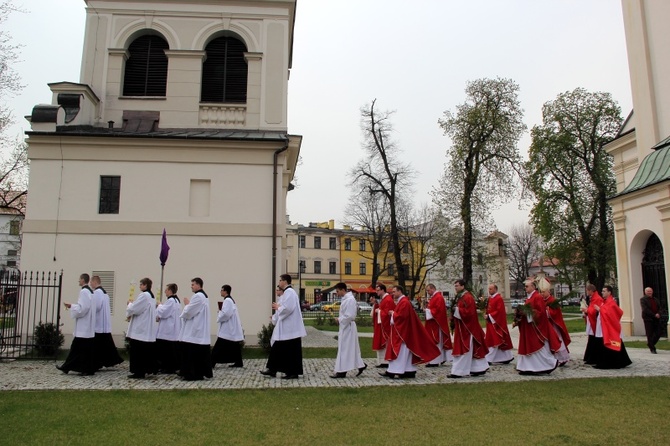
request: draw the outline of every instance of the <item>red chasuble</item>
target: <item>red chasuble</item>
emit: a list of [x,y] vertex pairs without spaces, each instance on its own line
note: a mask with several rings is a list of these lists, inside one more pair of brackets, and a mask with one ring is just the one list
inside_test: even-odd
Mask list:
[[563,316],[561,308],[551,304],[556,302],[555,297],[550,295],[545,302],[547,306],[547,311],[550,323],[558,329],[560,333],[566,348],[567,348],[571,341]]
[[471,293],[466,290],[459,299],[457,303],[460,319],[454,317],[455,326],[454,333],[454,338],[453,355],[456,356],[464,355],[470,351],[470,341],[472,336],[473,344],[473,358],[480,359],[484,359],[488,351],[485,341],[485,335],[479,323],[475,301]]
[[399,299],[393,313],[393,325],[391,325],[391,335],[386,350],[385,359],[388,361],[397,359],[401,346],[403,342],[412,354],[412,364],[419,364],[429,362],[439,356],[440,352],[429,336],[413,308],[407,297],[403,296]]
[[554,336],[550,335],[553,330],[549,324],[545,303],[540,293],[536,290],[526,299],[525,304],[530,305],[532,310],[532,322],[528,322],[526,317],[522,318],[519,327],[519,342],[518,353],[522,355],[530,355],[542,349],[545,341],[549,341],[551,351],[554,352],[560,350],[560,342],[554,332]]
[[608,297],[607,299],[604,299],[600,306],[601,325],[603,336],[603,342],[605,347],[612,350],[617,351],[621,351],[621,326],[620,321],[623,311],[612,297]]
[[382,333],[382,327],[380,322],[378,322],[378,314],[376,310],[380,309],[379,308],[379,303],[375,303],[373,307],[372,314],[373,331],[372,346],[372,350],[382,350],[385,346],[385,340]]
[[594,291],[590,298],[589,305],[587,311],[587,316],[590,326],[595,334],[597,317],[598,312],[595,308],[595,306],[602,306],[603,300],[597,291]]
[[435,344],[439,343],[440,330],[443,334],[443,349],[448,350],[452,349],[452,345],[445,301],[442,293],[438,291],[433,295],[428,303],[427,307],[431,312],[433,319],[427,320],[424,327],[431,336]]
[[387,292],[378,304],[381,324],[377,325],[377,315],[373,313],[374,324],[373,343],[373,350],[379,350],[384,349],[387,345],[387,341],[390,336],[390,316],[389,311],[393,311],[395,307],[395,303],[393,297]]
[[513,345],[507,325],[507,317],[504,302],[500,294],[496,293],[495,295],[489,298],[487,306],[486,314],[492,318],[496,322],[492,322],[488,316],[486,319],[486,335],[485,339],[487,347],[497,347],[501,350],[509,350],[513,348]]

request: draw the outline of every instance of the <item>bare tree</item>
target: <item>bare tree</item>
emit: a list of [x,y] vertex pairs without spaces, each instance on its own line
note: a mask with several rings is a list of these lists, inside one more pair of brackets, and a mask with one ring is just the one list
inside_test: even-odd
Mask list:
[[[389,236],[390,220],[388,211],[385,205],[385,200],[378,194],[371,194],[368,186],[363,186],[353,193],[345,212],[344,224],[354,227],[359,228],[366,233],[365,239],[371,250],[370,255],[361,254],[361,256],[370,260],[373,266],[372,273],[372,277],[370,285],[373,289],[381,273],[376,265],[385,265],[387,252],[386,245]],[[365,182],[361,181],[361,185]]]
[[538,236],[534,234],[532,227],[527,224],[520,224],[511,227],[508,242],[509,273],[511,278],[516,282],[516,290],[519,290],[523,283],[530,275],[530,268],[534,260],[538,258],[539,251]]
[[406,275],[404,270],[401,252],[400,235],[401,230],[398,219],[398,208],[402,195],[410,189],[413,172],[409,165],[401,162],[397,157],[399,150],[391,136],[393,129],[390,119],[392,112],[387,111],[379,112],[375,110],[376,98],[372,103],[361,108],[361,126],[363,134],[363,141],[362,145],[365,155],[352,170],[353,179],[351,184],[361,191],[365,190],[369,195],[379,197],[386,205],[389,217],[389,242],[397,270],[399,286],[405,287]]
[[[438,266],[443,259],[438,246],[435,241],[438,229],[438,220],[437,213],[431,209],[428,205],[424,204],[419,209],[401,213],[401,219],[403,230],[400,234],[400,240],[402,244],[403,261],[407,268],[409,284],[406,289],[409,297],[414,298],[420,291],[424,287],[428,273]],[[409,205],[403,208],[409,210]]]

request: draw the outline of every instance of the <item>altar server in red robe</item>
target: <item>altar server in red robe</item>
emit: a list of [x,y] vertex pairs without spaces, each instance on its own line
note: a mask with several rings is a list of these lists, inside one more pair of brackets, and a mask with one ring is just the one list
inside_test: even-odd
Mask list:
[[474,298],[470,292],[465,289],[465,282],[462,278],[454,282],[457,299],[456,306],[453,311],[454,332],[453,355],[453,362],[449,378],[460,378],[470,376],[477,376],[485,374],[489,367],[486,358],[488,351],[485,341],[485,335],[479,323],[476,304]]
[[507,324],[507,318],[504,301],[499,292],[496,284],[490,284],[488,287],[489,296],[486,311],[486,344],[488,348],[488,353],[485,357],[489,364],[509,364],[514,358],[512,350],[513,346],[509,331]]
[[561,347],[555,336],[550,335],[550,327],[543,298],[537,290],[534,280],[529,279],[524,282],[527,297],[524,306],[529,312],[522,315],[518,323],[519,331],[519,342],[517,362],[517,370],[523,375],[549,374],[558,366],[558,362],[551,353]]
[[589,304],[587,308],[580,310],[585,314],[586,320],[586,332],[588,336],[587,346],[586,346],[583,359],[585,364],[594,365],[597,359],[600,355],[603,348],[602,330],[598,323],[598,311],[596,308],[602,305],[603,300],[593,284],[587,284],[586,289],[586,293],[589,298]]
[[452,345],[448,319],[445,301],[442,293],[437,290],[434,284],[428,284],[425,289],[430,297],[425,310],[426,319],[425,328],[440,352],[440,355],[428,363],[425,367],[436,367],[445,362],[454,360],[451,354]]
[[416,364],[427,363],[439,355],[439,351],[429,336],[409,300],[404,294],[403,288],[399,286],[393,286],[393,294],[397,301],[395,309],[390,312],[391,318],[391,335],[387,342],[386,359],[389,363],[388,370],[380,375],[392,378],[414,378],[416,374]]

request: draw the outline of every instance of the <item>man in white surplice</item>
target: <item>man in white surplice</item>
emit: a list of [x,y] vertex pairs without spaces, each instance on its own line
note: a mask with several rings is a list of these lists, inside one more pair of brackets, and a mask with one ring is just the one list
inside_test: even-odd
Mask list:
[[368,367],[362,360],[361,355],[357,329],[355,321],[358,309],[357,304],[352,292],[347,292],[347,285],[341,282],[335,285],[335,289],[337,296],[341,298],[341,304],[337,320],[339,325],[338,342],[338,351],[334,369],[335,374],[331,375],[331,378],[344,378],[349,370],[358,369],[357,377]]

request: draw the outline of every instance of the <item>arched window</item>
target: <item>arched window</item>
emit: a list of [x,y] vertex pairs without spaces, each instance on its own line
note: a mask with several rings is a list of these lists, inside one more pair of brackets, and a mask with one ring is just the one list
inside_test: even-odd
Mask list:
[[213,39],[206,47],[206,59],[203,65],[201,91],[201,102],[227,103],[245,103],[247,90],[247,73],[248,69],[244,54],[247,50],[243,42],[233,37],[226,36]]
[[129,57],[125,65],[123,92],[123,96],[166,96],[168,60],[164,50],[169,49],[168,43],[161,36],[151,35],[143,35],[134,40],[128,47]]

